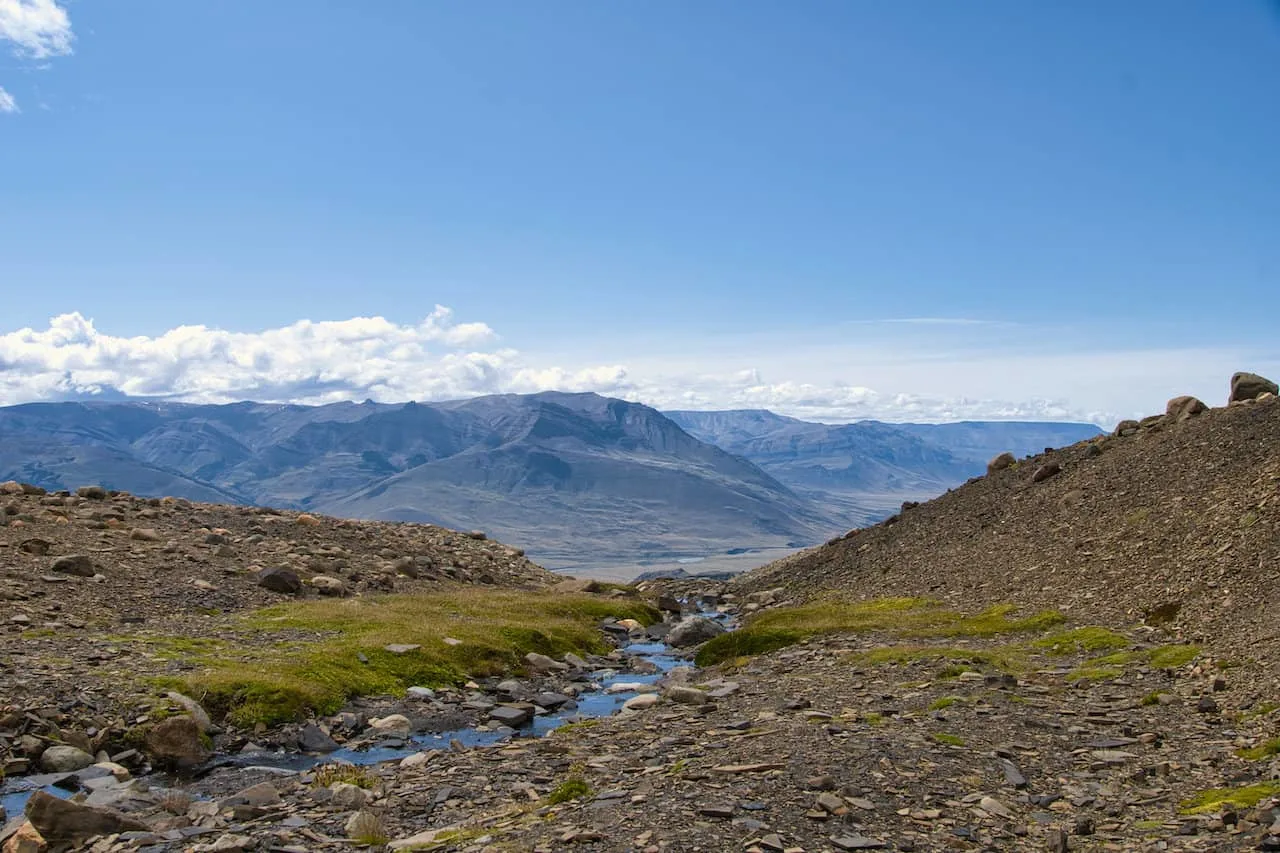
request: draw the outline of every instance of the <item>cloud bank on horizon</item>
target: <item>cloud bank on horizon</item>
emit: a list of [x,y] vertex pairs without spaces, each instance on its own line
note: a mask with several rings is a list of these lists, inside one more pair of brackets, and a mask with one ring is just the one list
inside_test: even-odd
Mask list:
[[[767,381],[765,372],[807,373],[798,361],[768,363],[769,353],[745,346],[736,369],[724,369],[723,358],[711,372],[690,370],[688,360],[559,366],[500,345],[496,332],[483,322],[458,322],[449,308],[438,306],[418,324],[399,324],[377,316],[318,322],[302,320],[284,327],[237,333],[198,325],[176,327],[157,336],[119,337],[102,331],[78,312],[53,317],[46,329],[24,329],[0,334],[0,405],[48,401],[144,398],[211,403],[243,401],[316,404],[369,399],[381,402],[432,401],[501,393],[531,393],[548,390],[597,392],[669,409],[764,408],[801,418],[838,422],[867,418],[926,421],[977,419],[1073,420],[1109,425],[1125,415],[1096,406],[1093,400],[1049,399],[1028,395],[1005,399],[990,394],[993,366],[1025,363],[1035,381],[1045,381],[1045,365],[1033,359],[987,354],[967,362],[934,353],[901,354],[908,366],[891,375],[898,384],[923,386],[926,379],[956,388],[952,396],[920,394],[901,388],[872,388],[853,380],[860,368],[844,354],[802,354],[801,363],[848,364],[849,378],[814,373]],[[1118,358],[1096,353],[1083,360],[1069,358],[1057,367],[1063,376],[1111,368],[1126,383]],[[1180,360],[1165,352],[1139,360],[1178,372],[1215,356],[1185,351]],[[1018,392],[1020,382],[1001,372],[994,386]]]

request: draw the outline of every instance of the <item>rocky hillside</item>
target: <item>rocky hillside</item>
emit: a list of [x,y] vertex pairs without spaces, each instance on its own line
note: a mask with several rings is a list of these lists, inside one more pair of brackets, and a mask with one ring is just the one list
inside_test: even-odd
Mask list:
[[1271,593],[1280,577],[1280,407],[1268,384],[1234,387],[1230,405],[1213,409],[1192,398],[1171,399],[1166,413],[1120,424],[1114,433],[1018,461],[1007,455],[993,460],[990,473],[929,502],[907,507],[881,524],[851,531],[825,545],[755,571],[740,581],[745,591],[784,586],[791,595],[807,599],[831,593],[856,596],[923,595],[973,607],[1007,601],[1044,606],[1124,625],[1143,622],[1207,641],[1239,659],[1257,659],[1273,676],[1280,675],[1280,610],[1271,605]]

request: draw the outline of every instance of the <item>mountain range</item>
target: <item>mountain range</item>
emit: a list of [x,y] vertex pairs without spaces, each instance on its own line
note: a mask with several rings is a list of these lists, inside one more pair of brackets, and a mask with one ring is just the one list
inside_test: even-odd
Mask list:
[[30,404],[0,408],[0,480],[14,479],[57,489],[93,483],[145,495],[170,495],[202,501],[268,505],[349,517],[425,522],[461,529],[479,529],[524,548],[545,566],[581,568],[599,562],[636,563],[741,550],[806,546],[889,513],[901,501],[935,495],[981,471],[988,457],[1005,450],[1026,454],[1098,434],[1097,427],[1077,424],[972,423],[935,425],[809,423],[763,411],[663,413],[641,404],[587,394],[504,395],[429,404],[338,403],[319,407],[252,403],[209,405],[146,401]]

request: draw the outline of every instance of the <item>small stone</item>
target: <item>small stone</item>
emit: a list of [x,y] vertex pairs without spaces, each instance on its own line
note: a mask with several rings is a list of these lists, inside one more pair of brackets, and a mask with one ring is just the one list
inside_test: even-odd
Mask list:
[[859,835],[834,836],[830,839],[834,846],[841,850],[870,850],[887,849],[887,843],[873,838]]
[[97,573],[92,560],[86,555],[69,555],[55,558],[50,567],[53,572],[81,577],[92,577]]
[[712,804],[699,807],[698,814],[707,817],[719,819],[731,819],[736,811],[732,805],[722,804]]
[[330,786],[331,796],[330,802],[336,807],[346,810],[358,810],[364,806],[368,798],[366,792],[361,788],[352,784],[338,781]]
[[630,698],[623,704],[623,708],[630,711],[636,711],[648,709],[658,704],[659,698],[657,694],[647,693]]
[[158,723],[147,732],[145,739],[146,750],[151,757],[160,764],[181,769],[190,768],[208,759],[210,752],[205,744],[204,735],[196,721],[190,716],[183,715],[167,718]]
[[529,652],[524,658],[531,668],[540,672],[566,671],[570,668],[568,664],[557,661],[546,655],[534,652]]
[[667,699],[675,703],[700,705],[708,703],[710,699],[706,691],[691,687],[679,685],[673,685],[666,688],[664,694]]
[[1040,466],[1034,472],[1032,478],[1033,482],[1038,483],[1042,482],[1060,473],[1062,469],[1058,462],[1054,461]]
[[159,541],[161,538],[160,534],[153,528],[135,528],[130,531],[129,538],[134,541],[153,542]]
[[402,714],[391,714],[385,717],[371,719],[369,723],[370,727],[379,733],[406,736],[412,732],[413,728],[412,722]]
[[1211,696],[1202,696],[1198,701],[1196,707],[1197,711],[1204,714],[1214,714],[1219,712],[1219,707],[1216,701]]
[[531,720],[533,715],[529,709],[510,705],[499,705],[489,712],[489,719],[500,724],[515,728],[522,726]]
[[327,753],[335,751],[339,748],[339,744],[318,725],[313,723],[305,726],[299,734],[299,746],[303,751],[311,753]]
[[991,815],[1008,820],[1012,818],[1013,815],[1005,805],[999,801],[989,796],[985,796],[977,803],[981,809]]
[[392,654],[401,655],[417,650],[421,648],[420,644],[396,643],[384,645],[384,650]]
[[675,625],[667,635],[667,643],[672,646],[681,648],[698,645],[724,633],[727,629],[717,622],[705,617],[696,616],[686,619]]

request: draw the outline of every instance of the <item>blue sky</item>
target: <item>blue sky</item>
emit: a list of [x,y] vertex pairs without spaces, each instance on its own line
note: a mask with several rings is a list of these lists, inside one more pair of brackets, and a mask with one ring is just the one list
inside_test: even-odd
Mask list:
[[[122,387],[133,373],[146,374],[145,393],[250,397],[256,386],[174,381],[172,329],[197,324],[231,337],[206,341],[185,372],[219,372],[218,359],[299,322],[384,317],[391,329],[326,363],[292,358],[297,388],[377,349],[385,366],[349,383],[353,396],[451,395],[563,385],[704,406],[762,404],[819,417],[1078,416],[1104,420],[1190,389],[1217,403],[1232,369],[1280,366],[1273,328],[1280,268],[1280,9],[1266,2],[905,2],[713,0],[338,3],[0,0],[0,183],[0,362],[0,402]],[[432,323],[484,324],[486,335],[412,338],[419,349],[396,354],[390,339]],[[93,323],[70,340],[84,351],[39,355],[67,337],[49,318],[72,313]],[[389,383],[406,363],[431,363],[442,382]]]

